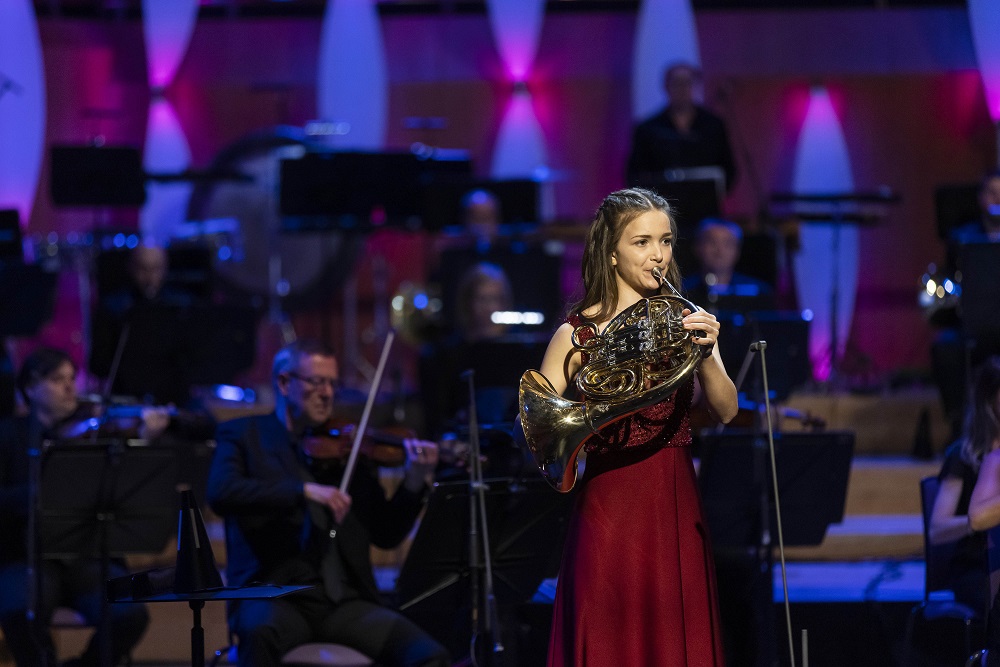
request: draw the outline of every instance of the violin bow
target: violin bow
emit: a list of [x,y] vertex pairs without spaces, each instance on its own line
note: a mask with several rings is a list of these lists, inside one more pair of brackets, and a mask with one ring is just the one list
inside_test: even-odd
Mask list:
[[381,381],[389,354],[394,338],[394,330],[390,329],[386,338],[362,415],[355,432],[352,445],[339,488],[341,492],[346,493],[349,486],[360,448],[367,426],[370,415]]

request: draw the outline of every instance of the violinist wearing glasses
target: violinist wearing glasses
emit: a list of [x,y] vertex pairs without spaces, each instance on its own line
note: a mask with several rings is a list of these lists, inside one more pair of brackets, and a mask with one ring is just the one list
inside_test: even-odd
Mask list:
[[[29,623],[27,533],[29,502],[29,452],[33,443],[46,439],[64,439],[69,432],[77,433],[81,408],[76,391],[77,367],[65,351],[41,347],[26,358],[17,377],[17,385],[30,414],[0,421],[0,536],[0,622],[7,645],[18,666],[56,664],[55,650],[48,626],[56,606],[69,607],[79,612],[91,626],[100,623],[104,583],[101,577],[101,562],[97,558],[46,559],[39,564],[39,583],[35,622]],[[143,605],[111,605],[110,615],[112,657],[117,665],[138,642],[148,624],[148,613]],[[159,436],[167,428],[169,417],[164,410],[150,408],[135,418],[139,437],[151,439]],[[70,664],[98,665],[100,656],[99,632],[95,634],[84,654]],[[109,573],[111,577],[125,576],[127,572],[121,560],[111,560]]]
[[407,535],[422,508],[439,458],[435,443],[410,438],[403,441],[407,456],[404,482],[389,498],[377,479],[376,464],[359,459],[346,493],[339,488],[344,465],[326,463],[321,467],[311,465],[304,449],[311,430],[331,422],[339,367],[332,350],[315,341],[299,341],[279,350],[273,361],[272,378],[276,399],[275,412],[219,424],[207,495],[212,509],[226,520],[229,586],[242,586],[252,582],[314,585],[313,589],[272,600],[248,600],[231,603],[228,623],[239,639],[239,665],[280,665],[283,654],[306,642],[332,642],[347,645],[373,658],[379,665],[445,667],[450,664],[446,649],[408,619],[380,603],[369,555],[370,546],[394,547]]

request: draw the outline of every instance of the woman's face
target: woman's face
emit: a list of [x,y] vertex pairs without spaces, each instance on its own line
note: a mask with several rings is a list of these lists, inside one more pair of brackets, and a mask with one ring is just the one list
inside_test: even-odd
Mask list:
[[486,332],[495,326],[492,317],[494,312],[507,310],[507,292],[503,283],[496,280],[484,280],[476,287],[472,303],[472,318],[477,332]]
[[612,254],[612,263],[615,268],[617,282],[620,296],[630,290],[643,297],[658,292],[660,283],[653,274],[654,267],[664,274],[672,259],[672,249],[673,239],[670,222],[666,214],[659,210],[649,210],[638,216],[626,225]]

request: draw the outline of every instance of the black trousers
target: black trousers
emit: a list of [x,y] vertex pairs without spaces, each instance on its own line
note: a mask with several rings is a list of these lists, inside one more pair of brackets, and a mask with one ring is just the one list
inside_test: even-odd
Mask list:
[[230,608],[229,622],[239,641],[239,665],[249,667],[280,666],[282,656],[294,647],[311,642],[329,642],[349,646],[369,656],[385,667],[448,667],[450,660],[447,650],[417,625],[394,610],[363,599],[349,599],[334,605],[320,587],[274,600],[246,600],[233,603]]
[[[35,623],[29,623],[26,615],[28,606],[28,577],[26,563],[16,563],[0,567],[0,622],[7,645],[18,667],[56,665],[54,645],[48,628],[55,608],[61,606],[72,608],[81,614],[87,623],[96,627],[100,625],[104,588],[99,560],[94,559],[45,560],[40,567],[41,586]],[[117,604],[109,606],[109,615],[113,664],[117,664],[125,658],[142,637],[149,620],[147,609],[140,604]],[[100,634],[96,631],[78,665],[100,665]],[[128,571],[119,563],[111,563],[109,577],[124,576]]]

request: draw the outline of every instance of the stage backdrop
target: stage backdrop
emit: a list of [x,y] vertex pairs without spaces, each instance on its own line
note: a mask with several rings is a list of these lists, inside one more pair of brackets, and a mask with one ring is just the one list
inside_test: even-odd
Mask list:
[[[974,181],[996,162],[995,134],[977,67],[967,12],[957,7],[794,12],[706,11],[694,15],[705,78],[705,101],[727,119],[738,158],[739,176],[726,207],[731,216],[749,225],[761,223],[771,192],[788,192],[794,184],[795,158],[810,89],[818,83],[833,92],[855,189],[869,191],[885,185],[902,197],[885,218],[859,237],[856,303],[844,355],[876,375],[928,365],[928,348],[933,332],[916,306],[917,280],[929,261],[940,261],[945,253],[934,224],[933,191],[939,184]],[[551,6],[542,23],[528,85],[553,179],[555,219],[582,225],[606,193],[621,186],[634,112],[631,93],[638,16],[633,7],[571,10]],[[412,8],[379,7],[387,77],[386,147],[404,149],[415,143],[468,150],[480,175],[489,175],[512,86],[486,11],[416,13]],[[317,116],[317,82],[322,16],[255,19],[200,18],[170,90],[170,101],[189,144],[192,167],[204,167],[224,147],[252,131],[283,124],[303,125]],[[44,19],[39,23],[48,97],[46,143],[84,142],[95,135],[137,146],[143,145],[149,99],[139,22]],[[30,224],[32,232],[84,230],[120,214],[54,210],[49,200],[47,174],[44,169]],[[386,278],[389,293],[403,280],[424,278],[426,256],[418,252],[390,264]],[[336,294],[329,309],[302,326],[323,332],[340,327]],[[359,278],[361,304],[373,295]],[[794,241],[794,223],[780,227]],[[404,239],[399,247],[424,247]],[[258,45],[269,44],[266,57]]]

